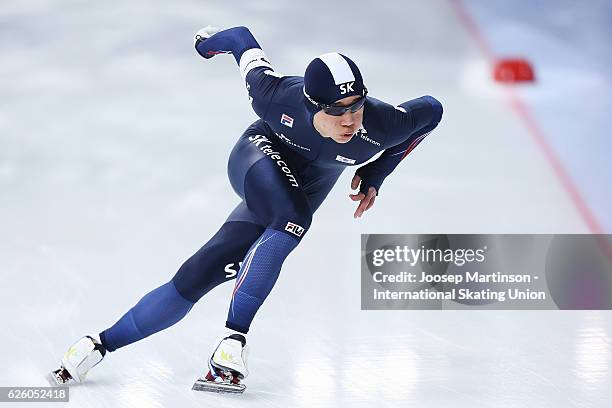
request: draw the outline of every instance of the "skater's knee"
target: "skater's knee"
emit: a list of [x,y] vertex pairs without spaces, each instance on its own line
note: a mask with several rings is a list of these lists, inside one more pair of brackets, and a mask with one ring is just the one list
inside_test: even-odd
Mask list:
[[178,293],[186,299],[195,303],[210,290],[224,281],[223,276],[212,273],[203,262],[202,255],[197,253],[184,262],[172,279]]
[[199,254],[195,254],[184,262],[172,279],[177,292],[183,297],[188,300],[195,303],[213,287],[210,277],[202,270],[201,257]]
[[192,302],[196,302],[209,291],[221,283],[234,279],[246,252],[251,245],[262,233],[264,227],[247,222],[226,222],[216,234],[198,251],[183,263],[173,278],[177,291],[184,297]]

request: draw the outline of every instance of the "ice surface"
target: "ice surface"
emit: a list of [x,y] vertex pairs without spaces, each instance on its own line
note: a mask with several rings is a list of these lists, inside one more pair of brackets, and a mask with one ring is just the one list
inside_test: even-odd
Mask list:
[[224,324],[232,285],[217,288],[196,305],[188,317],[169,330],[110,354],[91,374],[88,383],[71,388],[71,406],[104,407],[228,406],[311,407],[319,406],[520,407],[601,407],[611,399],[612,315],[608,312],[361,311],[359,295],[359,233],[583,233],[589,231],[579,213],[497,85],[489,82],[484,59],[447,2],[294,2],[112,1],[100,2],[4,0],[0,10],[0,317],[5,324],[0,334],[0,385],[45,385],[44,376],[56,366],[66,348],[83,334],[95,334],[112,324],[146,292],[169,279],[179,266],[217,230],[237,200],[226,179],[226,159],[235,139],[255,119],[233,58],[221,56],[206,62],[193,51],[192,35],[204,25],[249,25],[278,71],[299,75],[312,57],[335,49],[351,56],[360,66],[372,95],[395,104],[429,93],[445,105],[444,121],[386,181],[374,208],[358,221],[352,219],[355,205],[348,198],[351,174],[347,171],[319,211],[306,238],[286,262],[277,285],[255,320],[248,339],[252,349],[246,393],[238,397],[191,392],[193,382],[205,369],[209,350]]

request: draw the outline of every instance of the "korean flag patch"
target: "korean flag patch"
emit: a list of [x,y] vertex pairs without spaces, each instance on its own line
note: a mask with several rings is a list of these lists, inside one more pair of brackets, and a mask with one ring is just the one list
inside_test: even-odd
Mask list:
[[291,128],[292,128],[294,119],[291,117],[283,113],[280,120],[280,123]]

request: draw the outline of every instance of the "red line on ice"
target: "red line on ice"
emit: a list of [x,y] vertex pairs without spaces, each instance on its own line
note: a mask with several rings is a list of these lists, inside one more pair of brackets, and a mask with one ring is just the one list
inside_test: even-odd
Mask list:
[[[528,131],[553,169],[554,172],[571,199],[592,234],[604,234],[603,229],[575,186],[561,162],[554,152],[547,140],[544,133],[537,123],[525,104],[512,88],[505,87],[510,104],[516,112],[523,120]],[[468,14],[461,0],[448,0],[463,26],[471,36],[487,59],[491,67],[495,60],[494,54],[472,17]]]

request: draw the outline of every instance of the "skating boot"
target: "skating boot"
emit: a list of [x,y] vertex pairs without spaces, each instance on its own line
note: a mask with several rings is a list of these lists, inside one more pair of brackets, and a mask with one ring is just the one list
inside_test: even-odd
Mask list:
[[106,353],[106,349],[96,340],[89,336],[85,336],[72,345],[63,356],[60,368],[54,371],[49,374],[49,380],[52,385],[64,385],[73,382],[79,383],[83,381],[91,368],[98,364],[102,360]]
[[247,361],[248,348],[246,344],[245,336],[235,333],[221,338],[218,342],[208,362],[209,371],[205,376],[197,379],[192,388],[193,390],[202,391],[208,391],[222,393],[241,393],[245,391],[246,386],[239,381],[248,376]]

